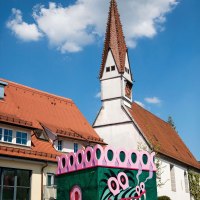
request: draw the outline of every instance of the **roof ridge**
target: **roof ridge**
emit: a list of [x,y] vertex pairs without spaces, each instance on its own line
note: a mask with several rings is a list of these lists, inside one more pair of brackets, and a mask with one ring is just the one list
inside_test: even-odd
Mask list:
[[73,99],[63,97],[61,96],[52,94],[48,92],[44,91],[38,89],[23,85],[23,84],[18,83],[8,80],[1,78],[0,79],[1,80],[9,83],[9,85],[11,85],[17,88],[18,88],[28,91],[41,94],[42,95],[56,99],[72,103],[75,103],[71,100]]

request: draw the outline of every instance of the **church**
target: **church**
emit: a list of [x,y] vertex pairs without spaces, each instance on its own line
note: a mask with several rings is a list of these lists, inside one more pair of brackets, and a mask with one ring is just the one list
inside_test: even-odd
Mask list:
[[116,148],[138,149],[140,146],[145,147],[150,150],[154,150],[157,148],[161,168],[160,181],[162,186],[158,187],[158,196],[166,195],[172,199],[183,200],[181,199],[188,200],[190,199],[188,180],[188,169],[193,169],[199,172],[200,165],[187,147],[181,139],[177,132],[169,124],[143,108],[134,102],[134,97],[133,86],[134,80],[133,75],[133,71],[130,66],[127,47],[123,33],[122,27],[116,1],[112,0],[110,6],[106,33],[102,60],[99,77],[101,88],[101,108],[93,124],[93,127],[99,135],[108,144]]

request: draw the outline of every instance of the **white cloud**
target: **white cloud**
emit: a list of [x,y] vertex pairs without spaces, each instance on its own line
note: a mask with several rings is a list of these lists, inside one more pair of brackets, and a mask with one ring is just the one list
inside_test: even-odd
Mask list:
[[36,25],[37,24],[28,24],[25,22],[23,22],[22,15],[21,11],[14,8],[13,7],[12,12],[13,16],[12,17],[7,23],[7,27],[11,29],[14,34],[20,39],[24,41],[35,41],[39,40],[42,35],[39,31]]
[[161,104],[161,100],[157,97],[148,97],[144,99],[147,103],[152,104]]
[[[58,4],[50,2],[48,7],[41,5],[36,5],[33,10],[33,16],[36,24],[28,24],[23,22],[21,18],[18,22],[16,17],[21,16],[20,12],[10,23],[13,21],[21,28],[21,33],[23,28],[28,27],[37,34],[36,38],[41,37],[39,30],[48,38],[50,44],[63,53],[68,52],[77,52],[82,50],[85,46],[95,42],[97,36],[104,36],[109,5],[109,1],[105,0],[77,0],[74,4],[66,7]],[[172,10],[177,3],[177,0],[128,0],[124,1],[118,1],[124,31],[127,43],[129,47],[135,47],[138,39],[142,37],[152,38],[154,36],[161,30],[166,19],[166,14]],[[16,34],[18,36],[23,35],[17,32],[16,28],[11,28]]]
[[101,98],[101,92],[98,92],[95,96],[95,98]]
[[134,100],[136,101],[133,101],[142,107],[145,108],[145,106],[142,102]]

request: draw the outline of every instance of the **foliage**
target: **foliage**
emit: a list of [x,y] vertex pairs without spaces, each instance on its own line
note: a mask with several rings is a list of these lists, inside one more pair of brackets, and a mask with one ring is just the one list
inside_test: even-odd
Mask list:
[[168,122],[175,131],[176,129],[176,127],[172,117],[170,116],[169,115],[167,122],[167,124]]
[[172,200],[167,196],[161,196],[157,198],[159,199],[157,200]]
[[[168,180],[164,182],[162,182],[161,177],[162,173],[164,172],[163,169],[165,167],[162,167],[162,162],[160,158],[158,153],[159,151],[160,146],[161,145],[157,144],[153,146],[152,150],[150,150],[150,152],[155,152],[156,160],[155,158],[155,163],[157,170],[156,175],[157,183],[157,187],[162,187]],[[145,151],[149,151],[147,146],[147,145],[141,142],[138,142],[138,143],[137,147],[138,151],[145,150]],[[152,141],[151,143],[154,144],[152,143],[156,143]]]
[[188,173],[189,183],[190,189],[190,193],[194,199],[195,200],[200,200],[200,174],[190,170]]

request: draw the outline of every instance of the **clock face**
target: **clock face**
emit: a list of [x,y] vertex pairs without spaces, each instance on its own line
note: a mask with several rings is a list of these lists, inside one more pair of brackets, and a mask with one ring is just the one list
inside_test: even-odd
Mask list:
[[126,83],[125,90],[125,96],[131,99],[132,89],[132,84],[131,83],[127,81]]

